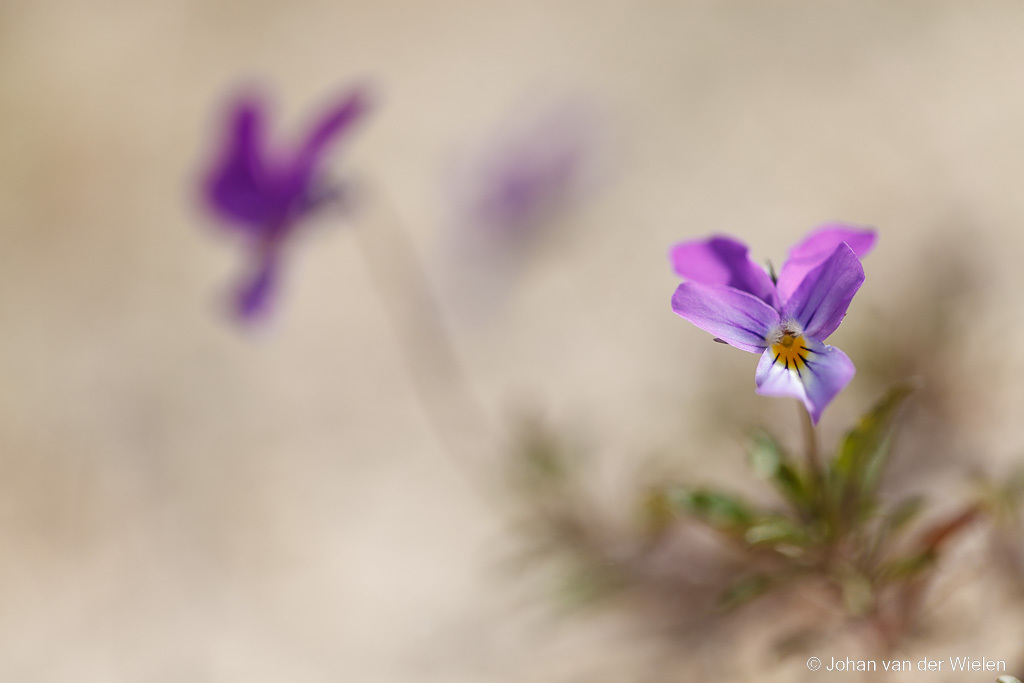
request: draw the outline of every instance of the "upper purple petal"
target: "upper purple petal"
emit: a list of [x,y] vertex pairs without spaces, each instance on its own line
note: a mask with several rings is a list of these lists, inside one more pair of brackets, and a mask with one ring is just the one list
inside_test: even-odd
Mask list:
[[766,348],[766,337],[780,322],[779,314],[774,308],[752,294],[721,284],[707,284],[696,282],[685,282],[677,288],[672,300],[673,310],[680,316],[731,345],[749,352],[759,353]]
[[757,392],[763,395],[792,397],[802,401],[816,425],[824,410],[855,375],[855,367],[847,355],[837,348],[826,345],[817,340],[804,337],[804,344],[808,352],[808,359],[802,370],[797,370],[796,366],[786,367],[774,361],[775,356],[771,349],[766,349],[759,362],[755,377]]
[[805,334],[820,340],[826,339],[840,325],[853,298],[865,279],[863,268],[858,257],[846,243],[841,243],[826,260],[807,274],[785,305],[782,312],[784,319],[794,319],[802,328]]
[[365,89],[359,88],[349,93],[326,111],[311,129],[308,135],[296,154],[290,167],[289,190],[296,199],[310,199],[312,190],[311,184],[315,181],[315,176],[324,156],[330,145],[338,136],[350,128],[364,115],[368,108],[368,99]]
[[222,216],[252,232],[260,232],[279,218],[281,207],[274,190],[273,171],[268,166],[265,154],[263,134],[264,117],[262,103],[248,96],[236,102],[231,109],[221,153],[204,180],[204,193],[210,208]]
[[357,89],[328,109],[317,121],[300,145],[290,154],[271,157],[265,137],[265,107],[263,102],[251,95],[240,98],[231,107],[220,154],[204,180],[204,194],[211,209],[232,223],[240,226],[251,234],[267,237],[277,234],[332,193],[319,186],[317,175],[324,156],[331,143],[363,115],[367,108],[367,99],[364,90]]
[[780,301],[784,304],[797,288],[808,273],[830,257],[838,245],[845,242],[858,257],[864,257],[873,247],[878,237],[874,230],[838,224],[827,224],[816,229],[802,241],[790,249],[789,255],[780,272],[776,286]]
[[676,273],[694,282],[726,285],[749,293],[770,304],[775,305],[774,286],[768,273],[751,259],[747,245],[727,237],[717,236],[709,239],[679,243],[670,250],[670,259]]

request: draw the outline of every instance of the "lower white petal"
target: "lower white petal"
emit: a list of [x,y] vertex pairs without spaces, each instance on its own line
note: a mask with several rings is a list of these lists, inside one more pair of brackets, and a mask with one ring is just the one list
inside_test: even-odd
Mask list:
[[755,379],[758,393],[763,395],[792,397],[802,401],[816,424],[827,406],[849,382],[855,374],[855,367],[847,355],[840,350],[804,336],[801,347],[802,352],[799,362],[786,362],[770,347],[762,354],[756,373]]

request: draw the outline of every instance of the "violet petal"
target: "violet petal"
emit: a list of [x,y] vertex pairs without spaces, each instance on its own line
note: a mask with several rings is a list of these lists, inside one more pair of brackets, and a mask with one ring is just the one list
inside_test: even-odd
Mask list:
[[766,348],[766,338],[770,331],[780,323],[778,312],[756,296],[725,285],[694,282],[686,282],[678,286],[672,300],[673,310],[686,320],[737,348],[754,353],[759,353]]
[[770,304],[775,305],[774,286],[768,273],[751,259],[747,245],[727,237],[717,236],[709,239],[679,243],[670,250],[670,260],[676,273],[695,282],[726,285],[749,293]]
[[841,350],[804,336],[804,346],[809,352],[807,361],[798,372],[796,366],[785,367],[782,363],[774,362],[775,355],[771,348],[765,350],[759,362],[755,377],[757,392],[762,395],[792,397],[802,401],[816,424],[827,406],[851,380],[855,373],[855,367],[847,355]]
[[827,260],[808,273],[783,308],[783,318],[796,320],[808,336],[824,340],[840,325],[853,298],[865,279],[863,268],[857,256],[846,243],[841,243]]
[[311,191],[315,175],[324,155],[333,141],[358,121],[368,109],[368,100],[365,92],[360,88],[347,95],[324,113],[313,127],[291,163],[288,183],[291,197],[298,202],[296,206],[302,207],[307,204],[308,195]]
[[838,245],[845,242],[859,258],[863,258],[873,247],[878,237],[874,230],[854,227],[841,224],[827,224],[816,229],[802,241],[790,249],[789,255],[782,267],[776,284],[780,302],[785,303],[797,288],[808,273],[830,257]]
[[208,174],[204,182],[204,193],[212,210],[251,233],[261,233],[278,219],[280,210],[273,187],[272,173],[266,164],[263,135],[263,115],[261,103],[247,97],[235,103],[229,116],[224,145],[218,160]]
[[277,288],[278,278],[278,258],[274,255],[268,255],[261,258],[254,268],[242,282],[236,291],[234,299],[234,309],[237,316],[243,321],[252,322],[262,317],[269,312]]

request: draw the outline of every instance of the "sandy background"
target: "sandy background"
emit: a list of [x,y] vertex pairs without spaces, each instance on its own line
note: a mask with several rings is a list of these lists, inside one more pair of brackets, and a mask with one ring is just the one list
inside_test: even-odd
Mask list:
[[[778,264],[789,245],[816,224],[835,218],[880,228],[880,247],[866,262],[868,281],[834,343],[866,336],[880,345],[915,320],[886,314],[935,307],[946,294],[918,287],[920,272],[934,273],[936,250],[969,258],[978,299],[957,315],[953,344],[969,362],[962,393],[964,457],[998,468],[1021,455],[1024,212],[1024,6],[1017,2],[320,2],[4,2],[0,12],[0,675],[4,681],[500,681],[659,680],[622,644],[630,627],[608,617],[566,622],[546,619],[542,593],[505,578],[496,567],[509,536],[503,519],[445,454],[414,394],[403,355],[352,232],[392,219],[409,229],[446,304],[462,357],[488,412],[498,422],[514,408],[533,405],[588,436],[605,460],[609,482],[650,449],[670,447],[700,472],[729,471],[733,451],[707,458],[706,396],[717,366],[748,381],[756,360],[715,344],[671,314],[666,248],[676,240],[716,232],[735,233]],[[378,202],[347,222],[325,217],[296,251],[279,315],[259,334],[241,332],[223,313],[223,294],[242,262],[196,202],[196,181],[209,158],[221,107],[238,84],[259,83],[275,95],[277,124],[291,132],[329,96],[359,80],[374,86],[377,109],[336,162],[374,186]],[[558,217],[556,234],[535,251],[488,317],[462,317],[447,282],[453,181],[465,159],[515,123],[565,99],[586,103],[600,123],[601,188]],[[964,642],[991,642],[990,656],[1019,656],[1021,626],[1013,621],[983,636],[1006,602],[963,600]],[[854,383],[825,418],[825,435],[837,433],[875,390]],[[761,420],[790,420],[791,406],[758,398]],[[802,662],[743,667],[797,677]],[[958,637],[947,630],[939,655]]]

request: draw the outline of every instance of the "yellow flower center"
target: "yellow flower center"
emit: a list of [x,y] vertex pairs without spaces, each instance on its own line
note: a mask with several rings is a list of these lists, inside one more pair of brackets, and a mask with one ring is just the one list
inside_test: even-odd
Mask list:
[[784,365],[787,370],[793,369],[799,374],[801,368],[805,366],[810,352],[802,335],[787,329],[782,331],[781,335],[771,345],[771,349],[774,356],[774,363]]

